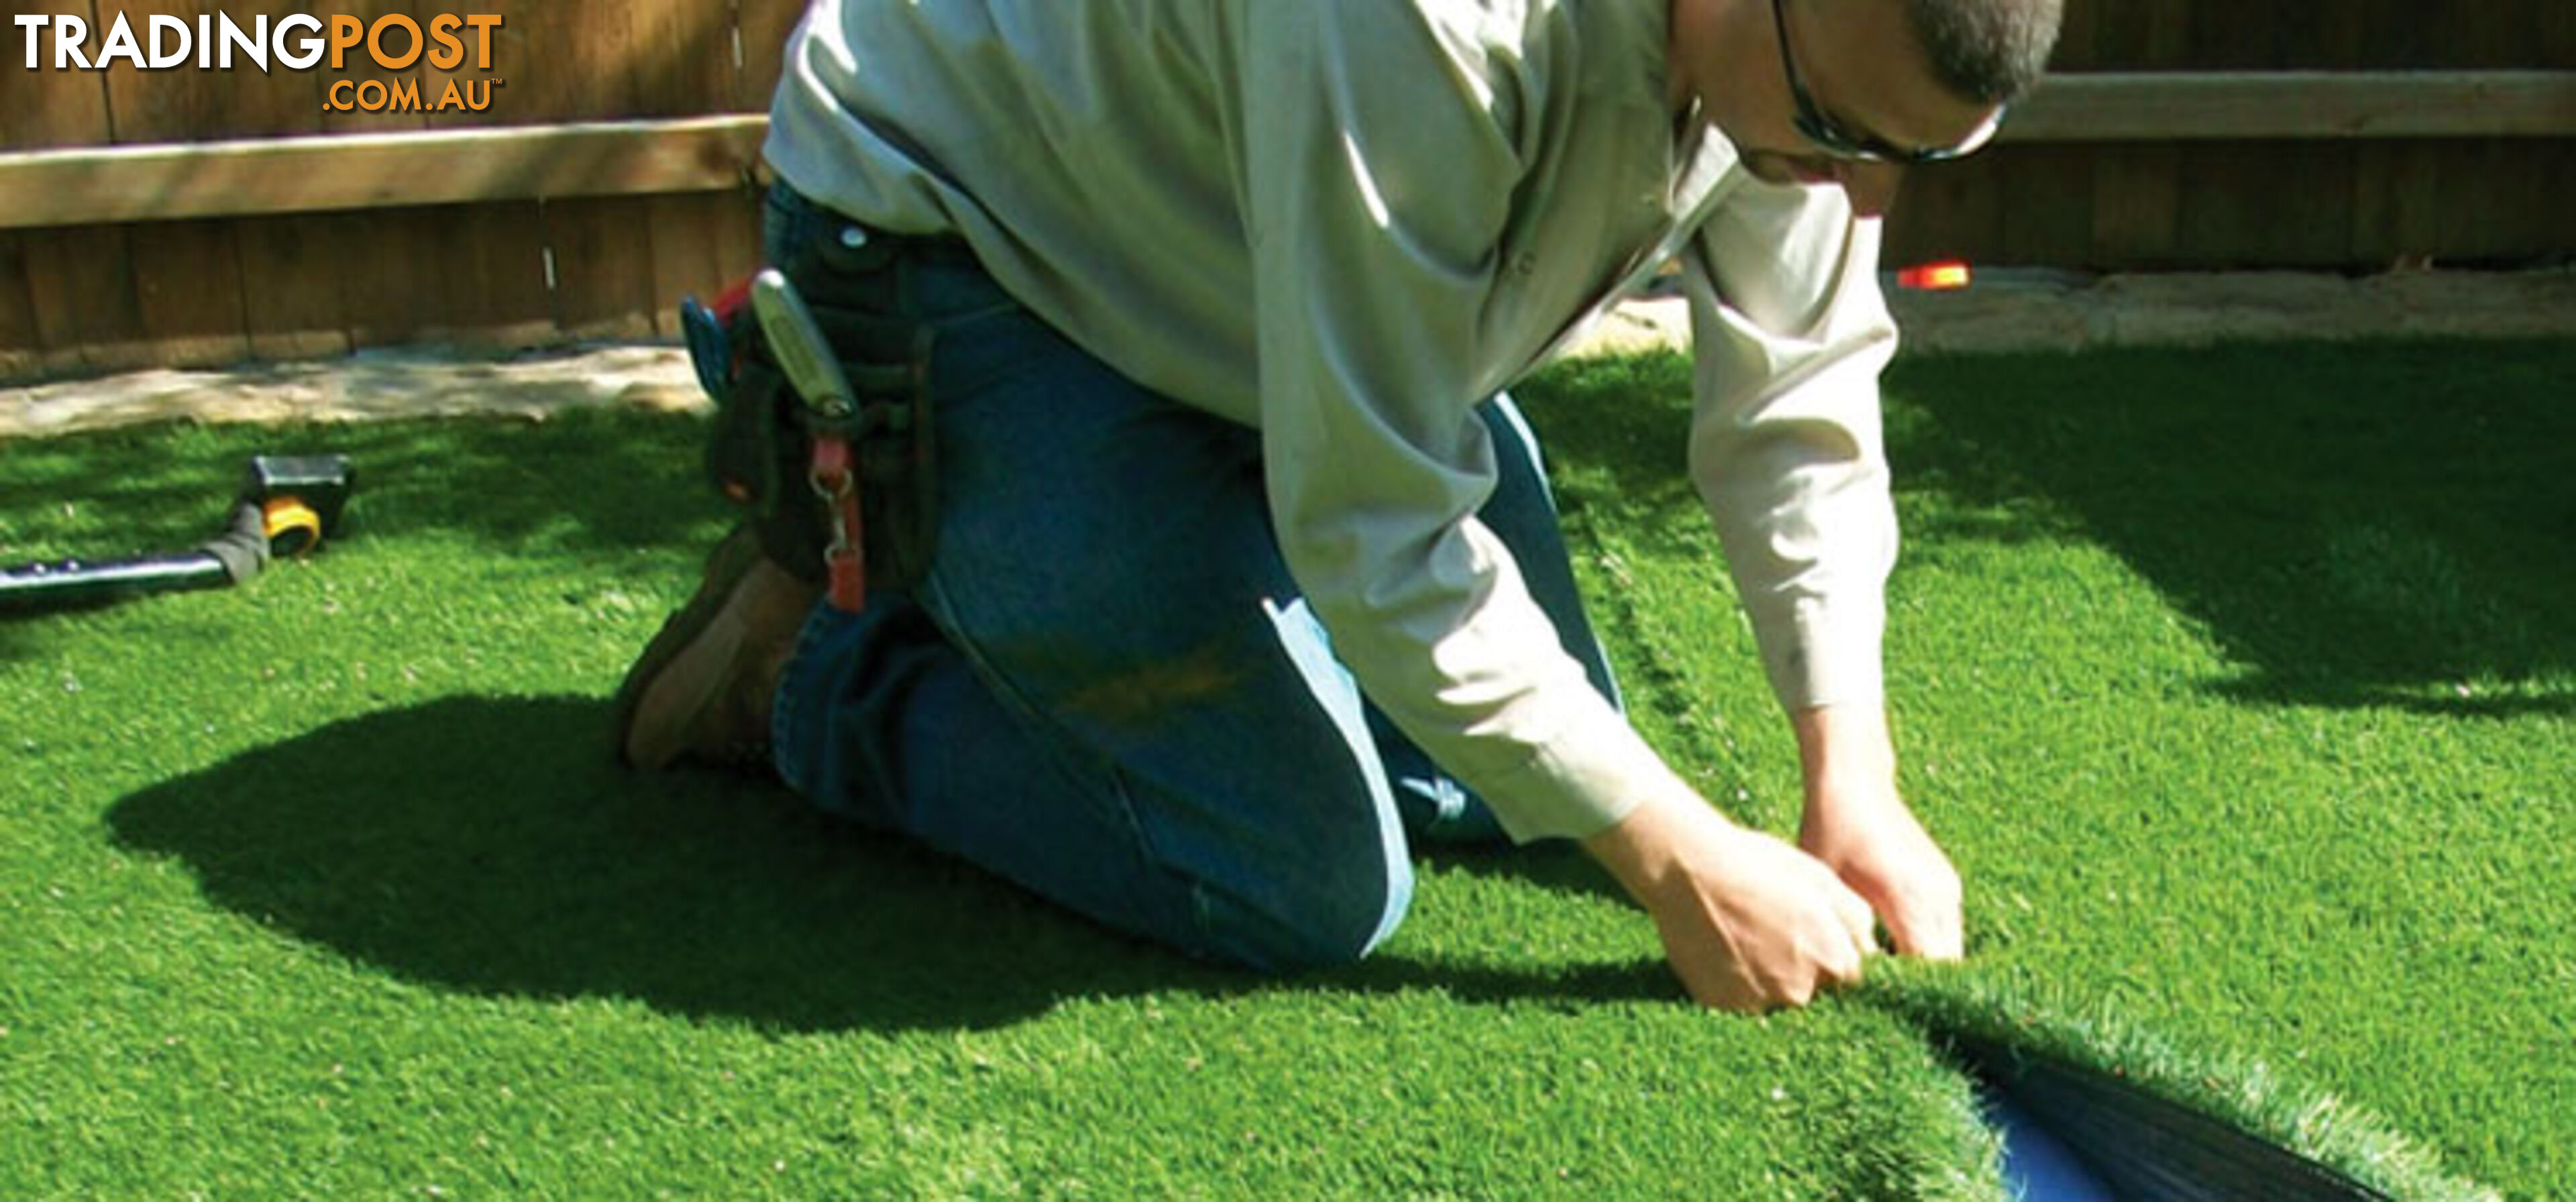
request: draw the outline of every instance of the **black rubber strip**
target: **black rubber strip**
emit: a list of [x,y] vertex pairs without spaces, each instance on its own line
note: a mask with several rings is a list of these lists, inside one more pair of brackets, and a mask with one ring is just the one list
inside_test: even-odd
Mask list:
[[1987,1089],[2001,1097],[2081,1159],[2120,1202],[2391,1202],[2388,1196],[2314,1160],[2254,1136],[2233,1125],[2152,1094],[2118,1077],[2040,1054],[1954,1033],[1945,1040]]

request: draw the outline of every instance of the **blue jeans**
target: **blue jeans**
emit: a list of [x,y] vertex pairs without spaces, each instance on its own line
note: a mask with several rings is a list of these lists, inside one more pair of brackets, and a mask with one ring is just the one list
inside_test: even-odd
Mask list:
[[[1259,433],[1146,390],[1072,344],[960,255],[920,255],[854,269],[842,238],[851,224],[780,187],[769,202],[766,254],[812,300],[923,322],[936,331],[931,362],[940,516],[930,574],[907,592],[875,590],[859,615],[816,609],[778,690],[774,762],[786,781],[825,810],[916,838],[1116,928],[1214,958],[1272,970],[1355,960],[1395,930],[1413,891],[1407,840],[1484,841],[1502,837],[1491,813],[1365,702],[1286,570],[1266,513]],[[1480,516],[1512,550],[1530,589],[1605,695],[1615,690],[1578,598],[1534,440],[1504,396],[1480,407],[1499,448],[1501,483]]]

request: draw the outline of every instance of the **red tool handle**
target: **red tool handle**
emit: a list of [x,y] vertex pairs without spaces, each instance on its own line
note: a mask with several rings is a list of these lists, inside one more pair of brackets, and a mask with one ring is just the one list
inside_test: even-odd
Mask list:
[[827,436],[815,438],[808,475],[817,494],[831,507],[832,538],[824,553],[830,605],[844,613],[857,613],[865,606],[864,530],[860,501],[851,468],[851,453],[847,439]]

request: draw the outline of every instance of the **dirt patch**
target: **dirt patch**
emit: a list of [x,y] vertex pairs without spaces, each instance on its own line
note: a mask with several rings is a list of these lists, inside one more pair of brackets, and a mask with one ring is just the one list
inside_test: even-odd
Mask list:
[[[1888,296],[1909,352],[1964,353],[2083,350],[2119,346],[2195,346],[2231,341],[2400,337],[2576,337],[2576,269],[2505,272],[2407,271],[2358,278],[2310,273],[2178,273],[2093,277],[2054,271],[2000,269],[1981,272],[1970,289],[1942,292],[1891,290]],[[1686,304],[1676,296],[1656,296],[1624,304],[1570,349],[1572,354],[1688,345]]]
[[1993,272],[1969,289],[1947,293],[1896,292],[1890,300],[1912,346],[1950,352],[2045,349],[2078,350],[2114,346],[2195,346],[2225,341],[2402,337],[2576,337],[2576,269],[2502,273],[2407,271],[2358,278],[2304,273],[2160,274],[2084,278],[2035,272]]
[[[1890,293],[1910,353],[2073,351],[2112,346],[2193,346],[2223,341],[2406,336],[2487,337],[2576,337],[2576,268],[2496,273],[2413,271],[2358,278],[2298,273],[2166,274],[2094,278],[2044,271],[1992,270],[1962,291]],[[683,352],[675,347],[625,345],[502,359],[433,350],[377,351],[326,362],[250,366],[222,371],[157,371],[0,390],[0,440],[176,420],[215,422],[349,421],[471,413],[503,413],[539,418],[569,407],[620,405],[669,411],[705,407]],[[1688,345],[1688,314],[1678,297],[1650,295],[1618,307],[1564,353],[1591,354]]]
[[501,413],[540,418],[569,407],[607,405],[679,410],[704,404],[684,353],[675,347],[623,346],[496,360],[428,350],[369,352],[333,361],[259,365],[212,371],[155,370],[91,380],[44,384],[0,392],[0,438],[47,435],[169,420],[216,422],[348,421],[473,413]]

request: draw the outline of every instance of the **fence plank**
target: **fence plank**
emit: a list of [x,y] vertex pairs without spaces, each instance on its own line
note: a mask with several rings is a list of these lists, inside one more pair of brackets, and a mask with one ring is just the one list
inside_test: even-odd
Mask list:
[[[2375,10],[2385,0],[2342,0],[2342,19],[2313,22],[2303,36],[2307,51],[2302,65],[2307,69],[2330,71],[2354,71],[2370,69],[2372,65],[2361,60],[2366,25],[2379,15]],[[2291,63],[2266,63],[2256,64],[2258,70],[2288,69]]]
[[[77,279],[64,276],[84,253],[120,263],[125,261],[124,230],[111,227],[88,234],[77,247],[65,247],[44,233],[2,234],[11,249],[0,255],[0,371],[15,379],[55,370],[80,370],[82,363],[79,348],[89,335],[63,307],[73,296],[87,297],[90,304],[104,304],[97,266],[84,267]],[[51,39],[47,38],[37,72],[23,70],[23,62],[0,64],[0,151],[25,151],[104,144],[111,138],[105,83],[96,73],[54,70]],[[59,0],[25,9],[92,19],[90,3]]]
[[12,380],[38,375],[44,364],[44,334],[37,320],[36,301],[30,287],[25,235],[15,230],[0,230],[0,380]]
[[[2352,245],[2351,148],[2334,144],[2222,142],[2188,146],[2183,155],[2182,178],[2187,181],[2232,181],[2232,186],[2187,186],[2180,191],[2177,218],[2178,253],[2196,263],[2225,267],[2328,267],[2349,262]],[[2303,186],[2254,186],[2266,181],[2297,180]]]
[[762,262],[758,234],[760,206],[755,196],[739,191],[653,198],[648,202],[654,249],[655,332],[666,339],[680,337],[675,308],[681,298],[693,295],[710,302],[733,281],[755,270]]
[[2498,216],[2505,210],[2498,200],[2518,182],[2508,172],[2524,165],[2496,152],[2498,148],[2491,143],[2462,143],[2443,146],[2436,154],[2441,180],[2440,202],[2437,207],[2441,244],[2450,256],[2469,259],[2483,258],[2501,251]]
[[543,210],[537,202],[515,204],[488,204],[452,207],[443,228],[439,297],[444,301],[433,310],[441,324],[437,337],[462,344],[520,350],[558,341],[546,271]]
[[1997,162],[2004,151],[1963,161],[1910,170],[1889,217],[1882,258],[1893,265],[1979,255],[2000,244],[2003,234],[2003,214]]
[[[763,198],[771,178],[756,149],[744,174],[744,188],[674,199],[663,216],[665,222],[680,214],[704,241],[712,258],[682,258],[657,270],[657,287],[665,303],[657,318],[667,336],[678,336],[674,307],[680,297],[694,293],[710,301],[733,281],[752,272],[765,262],[762,236]],[[736,70],[733,108],[766,116],[785,68],[787,44],[809,8],[805,0],[732,0],[734,23],[731,51]]]
[[34,377],[42,368],[42,343],[32,299],[28,293],[24,235],[14,231],[0,231],[0,381]]
[[[446,317],[460,324],[465,339],[515,345],[568,332],[567,318],[595,326],[633,305],[631,298],[606,295],[624,279],[610,275],[620,264],[614,255],[592,254],[592,244],[612,237],[611,222],[593,206],[560,198],[526,207],[530,221],[481,227],[470,253],[446,263]],[[498,53],[507,53],[511,92],[505,124],[611,120],[632,116],[640,107],[627,57],[633,45],[631,4],[569,6],[532,0],[503,0],[491,6],[504,14]],[[587,273],[571,290],[572,312],[566,312],[563,274],[567,267]],[[574,256],[561,254],[566,237],[574,244]],[[537,291],[524,291],[531,270]]]
[[[550,202],[546,205],[558,320],[565,332],[576,337],[649,337],[654,333],[657,313],[665,307],[656,287],[659,254],[654,206],[631,197]],[[627,22],[591,29],[601,59],[615,62],[631,76],[632,111],[618,116],[711,112],[724,108],[735,86],[732,8],[690,0],[635,0],[626,7]]]
[[698,0],[634,0],[629,7],[629,44],[624,53],[627,71],[635,78],[636,117],[690,116],[722,112],[732,108],[738,85],[735,58],[735,13],[730,5]]
[[[316,235],[328,227],[328,217],[300,216],[239,218],[231,221],[242,266],[245,328],[252,358],[264,361],[287,361],[339,356],[351,351],[350,317],[341,282],[343,275],[383,274],[385,261],[380,253],[361,261],[333,258],[331,239]],[[364,273],[352,270],[358,261],[367,264]]]
[[[188,221],[137,225],[128,231],[136,308],[151,363],[162,367],[203,367],[242,361],[251,355],[240,258],[233,231],[227,222]],[[257,70],[143,69],[123,60],[103,72],[116,141],[121,144],[183,143],[318,131],[321,116],[315,106],[295,102],[298,90],[275,86]],[[174,17],[193,26],[200,5],[191,0],[104,0],[98,6],[101,25],[123,16],[146,41],[152,16]]]
[[[360,54],[345,62],[344,71],[315,71],[310,94],[302,100],[320,110],[323,130],[335,134],[395,133],[417,131],[428,127],[427,115],[416,112],[342,110],[326,108],[331,84],[344,80],[355,86],[372,81],[392,86],[418,83],[426,96],[433,97],[427,53],[409,67],[398,71],[381,67],[370,55]],[[428,18],[453,8],[448,5],[425,6],[414,0],[344,0],[334,8],[373,26],[376,21],[391,15],[410,17],[427,32]]]
[[[415,18],[425,24],[445,14],[460,17],[498,15],[503,24],[486,32],[460,26],[455,35],[464,48],[464,57],[455,68],[442,70],[425,59],[415,69],[426,102],[433,102],[452,85],[466,91],[469,84],[488,89],[489,103],[485,110],[422,115],[422,128],[450,129],[504,125],[539,120],[526,114],[522,93],[531,90],[533,75],[554,70],[553,66],[527,56],[516,22],[520,20],[519,11],[510,5],[479,0],[412,0]],[[489,66],[480,56],[488,48]]]
[[2521,65],[2534,48],[2540,12],[2535,6],[2489,2],[2463,5],[2464,11],[2454,14],[2448,28],[2459,41],[2459,55],[2451,65],[2466,69],[2493,66]]
[[[440,325],[441,278],[448,249],[455,239],[456,208],[438,206],[369,212],[352,211],[281,218],[296,222],[311,242],[316,261],[335,266],[329,300],[340,309],[347,338],[354,349],[397,345],[425,338]],[[281,324],[292,326],[291,314],[281,314]]]
[[2102,4],[2078,3],[2064,8],[2059,37],[2050,60],[2050,69],[2059,72],[2085,72],[2099,69],[2099,40],[2102,29]]
[[[40,365],[47,374],[131,368],[148,364],[147,341],[133,279],[132,249],[127,228],[110,224],[30,232],[24,240],[24,282],[41,347]],[[35,110],[12,116],[12,143],[25,146],[101,145],[112,141],[115,129],[107,77],[94,71],[57,71],[50,55],[38,73],[5,72],[23,77]],[[95,30],[101,29],[96,4],[48,6],[58,15],[79,15]]]
[[[387,320],[351,303],[349,281],[367,280],[389,285],[431,277],[438,259],[434,248],[409,236],[410,223],[392,216],[368,225],[363,260],[342,257],[360,249],[354,233],[343,238],[338,219],[310,214],[275,216],[252,214],[234,220],[236,246],[243,265],[245,324],[253,358],[267,362],[342,356],[360,345],[354,329],[364,320]],[[417,112],[344,110],[327,107],[332,82],[427,85],[428,60],[426,52],[407,69],[387,69],[365,54],[345,61],[342,72],[314,72],[309,89],[299,89],[303,102],[319,110],[322,131],[333,136],[415,134],[427,127],[427,115]],[[415,0],[345,0],[337,9],[370,25],[392,14],[408,17],[427,31],[429,18],[454,6],[425,6]],[[345,180],[368,167],[352,163],[301,173]],[[369,264],[365,273],[349,270],[356,261]]]
[[1995,253],[2002,261],[2017,264],[2082,263],[2091,257],[2093,235],[2091,215],[2095,204],[2092,153],[2088,148],[2067,146],[2022,147],[2022,152],[1998,161],[1997,186],[2001,240]]
[[740,69],[735,105],[738,111],[768,112],[772,95],[784,71],[786,41],[805,13],[805,0],[735,0],[740,50]]
[[2079,263],[2084,266],[2139,265],[2169,263],[2176,257],[2181,166],[2180,148],[2164,145],[2102,147],[2093,152],[2092,229],[2088,253]]
[[2565,227],[2575,215],[2568,198],[2576,193],[2576,171],[2570,171],[2571,143],[2532,144],[2496,139],[2462,141],[2442,156],[2440,204],[2441,255],[2454,261],[2505,260],[2528,254],[2531,246],[2553,244],[2563,256],[2576,242]]
[[692,296],[711,302],[722,287],[717,225],[720,219],[705,196],[651,197],[645,205],[653,252],[651,289],[655,302],[652,315],[656,335],[669,340],[682,336],[675,309],[681,298]]
[[473,73],[470,59],[458,74],[464,78],[498,77],[506,80],[488,113],[432,113],[432,128],[488,127],[616,120],[633,116],[638,110],[635,79],[626,62],[632,28],[630,7],[627,3],[567,5],[557,0],[477,0],[459,7],[500,15],[504,21],[493,36],[494,66],[488,76]]
[[2314,53],[2319,41],[2302,21],[2295,30],[2283,18],[2281,5],[2235,2],[2197,4],[2192,7],[2185,37],[2184,62],[2194,71],[2246,71],[2262,69],[2313,70],[2318,66]]
[[210,367],[240,362],[252,357],[244,295],[244,283],[233,223],[226,221],[150,222],[129,229],[137,311],[151,364],[167,367]]
[[[200,70],[193,57],[183,66],[167,69],[140,69],[124,59],[102,71],[117,144],[204,141],[317,132],[323,127],[316,94],[307,76],[273,67],[269,75],[241,62],[232,70]],[[148,46],[150,17],[176,17],[192,28],[203,6],[195,0],[101,0],[98,6],[102,25],[122,14]]]
[[2357,148],[2353,193],[2353,256],[2356,261],[2385,267],[2429,259],[2440,200],[2439,144],[2386,142],[2365,144]]
[[[402,282],[431,278],[438,261],[435,249],[408,233],[416,224],[392,213],[365,224],[319,215],[245,216],[235,222],[236,242],[244,265],[246,326],[254,358],[275,362],[343,354],[361,345],[356,332],[361,325],[384,322],[409,334],[413,323],[368,303],[374,290],[416,297],[417,285],[405,290]],[[372,82],[392,88],[423,87],[428,70],[426,51],[407,68],[389,69],[364,52],[344,60],[342,71],[314,71],[307,102],[320,111],[322,131],[332,136],[415,134],[427,127],[426,114],[411,111],[330,108],[333,83],[347,82],[353,98],[359,86]],[[427,33],[429,18],[454,6],[425,6],[412,0],[345,0],[336,9],[372,27],[385,16],[409,17]],[[363,163],[303,173],[345,181],[370,169]],[[365,271],[349,270],[358,261],[368,264]]]
[[545,253],[549,255],[554,320],[563,333],[574,338],[645,338],[653,335],[654,256],[646,197],[543,203]]
[[2093,51],[2085,68],[2096,71],[2144,71],[2181,69],[2187,62],[2192,12],[2191,0],[2127,0],[2095,5],[2077,5],[2096,9]]
[[[556,320],[571,337],[651,337],[660,300],[654,287],[654,230],[651,205],[632,198],[546,202],[546,232],[553,257]],[[591,31],[600,58],[612,59],[629,77],[630,116],[717,111],[733,96],[733,8],[690,0],[637,0],[626,7],[626,24]]]
[[[25,71],[23,59],[0,64],[0,150],[29,150],[105,143],[109,134],[106,91],[97,73],[54,70],[53,43],[49,33],[41,47],[40,70]],[[90,19],[90,4],[55,0],[51,3],[16,6],[22,9]],[[10,45],[24,49],[13,26]]]
[[23,242],[28,290],[43,352],[40,365],[46,374],[124,370],[150,365],[151,355],[133,282],[132,251],[125,226],[63,227],[27,233]]
[[[338,213],[307,219],[321,250],[313,257],[328,271],[328,264],[368,263],[370,271],[336,273],[330,288],[343,313],[342,335],[353,349],[397,345],[444,335],[456,324],[446,307],[444,277],[456,238],[455,211],[442,205],[452,197],[428,197],[429,208],[389,208],[373,214]],[[426,55],[409,70],[396,74],[369,73],[359,77],[417,84],[426,104],[435,104],[450,87],[488,86],[491,111],[435,117],[431,113],[334,115],[348,129],[429,138],[456,132],[465,126],[499,122],[513,99],[509,89],[515,70],[525,64],[505,51],[506,13],[504,30],[481,32],[461,25],[454,33],[465,55],[452,69],[439,69]],[[376,7],[376,16],[400,10],[427,28],[440,16],[468,17],[493,11],[494,6],[465,0],[387,0]],[[403,188],[405,167],[353,156],[328,175],[331,179],[389,190]],[[279,313],[277,324],[289,344],[315,324],[300,307]],[[277,178],[312,178],[322,173],[279,170]],[[471,164],[455,164],[453,173],[471,173]],[[489,45],[489,66],[481,56]]]

